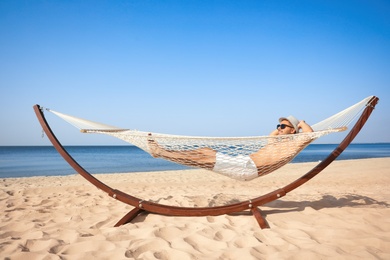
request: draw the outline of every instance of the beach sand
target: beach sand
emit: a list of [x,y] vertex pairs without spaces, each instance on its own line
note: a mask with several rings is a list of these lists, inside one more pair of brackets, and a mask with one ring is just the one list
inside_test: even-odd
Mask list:
[[[200,217],[176,217],[151,214],[141,214],[130,223],[119,227],[113,227],[132,207],[116,200],[96,188],[79,175],[0,179],[0,206],[2,210],[0,226],[0,259],[229,259],[390,259],[390,158],[337,161],[307,183],[278,200],[261,207],[270,228],[261,229],[253,216],[248,211],[237,214]],[[142,199],[169,205],[192,207],[215,206],[257,197],[268,191],[282,187],[311,169],[316,163],[291,164],[269,175],[247,182],[236,181],[204,170],[195,170],[118,174],[99,174],[95,176],[107,184]]]

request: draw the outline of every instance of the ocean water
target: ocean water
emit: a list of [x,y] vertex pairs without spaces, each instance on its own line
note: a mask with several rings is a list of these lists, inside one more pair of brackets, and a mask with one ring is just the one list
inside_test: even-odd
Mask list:
[[[189,169],[187,167],[160,159],[156,159],[135,146],[67,146],[66,149],[71,156],[84,168],[91,173],[115,173],[149,171]],[[42,176],[67,175],[76,173],[74,169],[70,167],[52,146],[0,146],[0,178],[17,177]],[[377,144],[351,144],[336,160],[390,157],[390,143],[379,143]],[[314,162],[322,160],[338,145],[334,144],[311,144],[294,159],[292,163],[305,162]]]

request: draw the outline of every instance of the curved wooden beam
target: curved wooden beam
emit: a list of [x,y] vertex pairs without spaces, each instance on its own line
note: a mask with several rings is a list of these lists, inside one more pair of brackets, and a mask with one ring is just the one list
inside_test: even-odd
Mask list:
[[302,185],[322,171],[324,169],[339,156],[352,141],[363,127],[376,105],[379,99],[377,97],[373,97],[350,132],[334,151],[324,160],[307,173],[300,178],[284,187],[250,200],[228,205],[213,207],[187,207],[169,206],[143,200],[118,190],[111,188],[97,179],[77,163],[69,153],[65,149],[54,134],[45,118],[42,108],[38,105],[34,105],[34,110],[39,121],[42,127],[52,144],[60,154],[68,163],[73,168],[88,181],[114,198],[135,208],[124,216],[115,226],[118,226],[129,222],[142,212],[146,212],[172,216],[213,216],[239,212],[250,210],[255,217],[261,228],[269,227],[257,207],[278,199],[284,196],[289,192]]
[[322,161],[310,171],[304,175],[300,178],[293,182],[283,188],[287,193],[295,189],[308,181],[319,173],[324,169],[331,163],[345,150],[358,134],[365,124],[378,102],[379,98],[374,96],[368,102],[368,104],[355,124],[348,134],[340,144],[333,150],[329,156]]

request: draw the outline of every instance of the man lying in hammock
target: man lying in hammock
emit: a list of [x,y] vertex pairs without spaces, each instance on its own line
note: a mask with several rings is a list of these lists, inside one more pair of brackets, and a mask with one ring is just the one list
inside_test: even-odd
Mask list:
[[285,138],[290,135],[301,133],[313,132],[313,129],[303,120],[299,121],[293,116],[280,118],[276,129],[270,133],[270,137],[279,136],[282,138],[269,138],[267,144],[257,151],[247,155],[238,155],[232,156],[207,147],[189,150],[177,150],[165,149],[154,140],[151,134],[148,142],[151,155],[156,158],[161,158],[185,165],[198,167],[210,170],[232,178],[243,180],[250,180],[269,173],[281,167],[289,162],[304,148],[313,140],[305,138]]

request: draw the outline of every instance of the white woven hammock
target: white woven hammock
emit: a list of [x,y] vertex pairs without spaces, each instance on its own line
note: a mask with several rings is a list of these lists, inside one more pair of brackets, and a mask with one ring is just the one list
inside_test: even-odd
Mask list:
[[[332,133],[346,130],[348,125],[358,117],[371,100],[372,96],[370,96],[350,107],[322,121],[311,126],[315,132],[275,136],[229,137],[207,137],[185,136],[162,134],[119,128],[71,116],[48,109],[47,109],[76,127],[83,133],[97,133],[111,135],[132,144],[157,157],[154,152],[156,146],[164,151],[164,155],[159,157],[184,165],[203,168],[214,171],[229,177],[242,180],[249,180],[269,173],[283,166],[293,160],[295,156],[313,141],[322,136]],[[202,150],[215,151],[217,155],[213,154],[208,159]],[[205,165],[204,160],[214,162]]]

